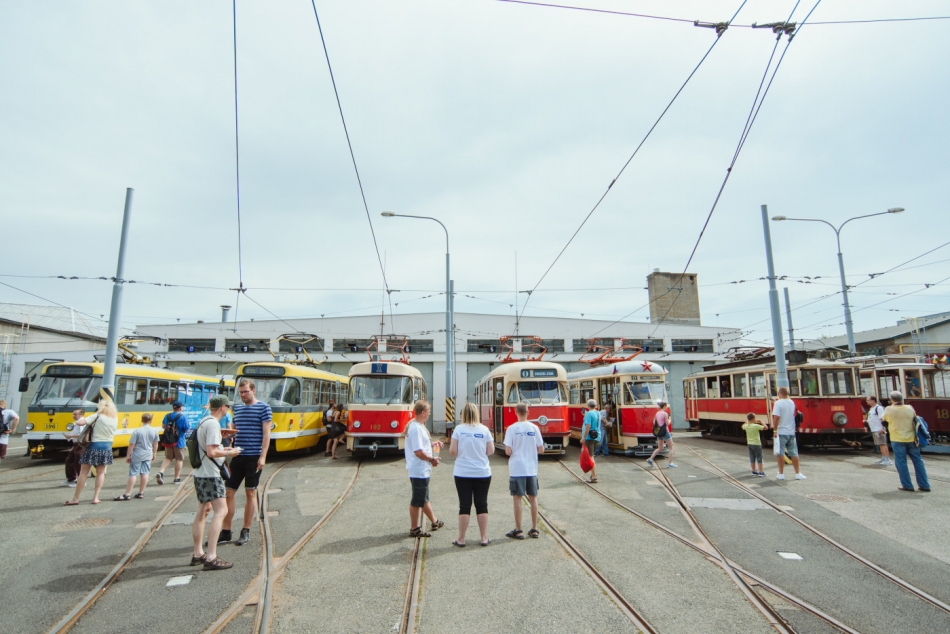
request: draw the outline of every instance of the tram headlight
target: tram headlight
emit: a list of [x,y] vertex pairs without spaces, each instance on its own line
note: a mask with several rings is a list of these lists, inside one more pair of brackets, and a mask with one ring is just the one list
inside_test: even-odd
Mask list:
[[543,426],[547,425],[548,421],[548,418],[543,415],[538,418],[539,425]]
[[69,431],[73,431],[75,424],[71,422],[66,425],[66,430]]
[[34,424],[28,422],[26,425],[26,431],[30,431],[34,429]]
[[356,421],[352,424],[355,429],[359,429],[361,425],[361,423],[360,421]]
[[840,427],[844,427],[847,423],[848,419],[845,413],[841,412],[837,412],[832,416],[832,421],[836,426]]
[[392,421],[391,423],[391,427],[392,429],[396,429],[398,426],[398,422],[396,421]]

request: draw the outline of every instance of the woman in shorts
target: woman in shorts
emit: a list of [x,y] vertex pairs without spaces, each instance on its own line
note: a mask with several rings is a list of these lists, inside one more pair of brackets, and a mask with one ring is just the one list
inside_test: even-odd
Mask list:
[[84,451],[80,459],[80,470],[73,498],[64,503],[64,506],[77,505],[91,468],[96,467],[94,496],[92,501],[93,505],[100,503],[99,495],[103,485],[108,465],[113,464],[113,455],[112,451],[114,434],[117,428],[118,416],[114,403],[101,397],[97,409],[97,413],[84,419],[84,424],[93,426],[91,443]]
[[673,443],[671,433],[671,422],[670,415],[666,408],[668,404],[664,401],[660,401],[656,404],[659,409],[656,415],[655,422],[666,431],[657,440],[657,447],[647,461],[652,467],[654,459],[664,448],[668,448],[668,468],[677,468],[678,466],[672,462],[673,454]]
[[331,459],[336,460],[335,452],[337,447],[345,438],[346,426],[344,421],[343,408],[342,403],[338,403],[334,408],[333,417],[328,437],[333,440],[328,440],[328,444],[332,442],[330,450]]

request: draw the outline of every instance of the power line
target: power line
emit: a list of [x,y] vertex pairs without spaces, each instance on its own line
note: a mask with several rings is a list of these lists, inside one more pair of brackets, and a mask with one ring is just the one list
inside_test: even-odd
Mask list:
[[[235,133],[235,151],[236,185],[237,218],[238,240],[239,288],[243,288],[242,247],[241,215],[240,206],[240,181],[239,158],[238,91],[237,50],[236,17],[236,0],[232,0],[233,36],[234,78]],[[235,310],[235,323],[237,320],[237,310]]]
[[[586,223],[608,195],[614,185],[624,172],[668,111],[707,58],[719,41],[723,31],[717,30],[717,37],[660,114],[636,148],[581,223],[551,264],[531,290],[522,308],[520,318],[524,313],[531,298],[531,294],[535,291],[555,265],[579,233]],[[748,0],[744,0],[729,22],[733,21]]]
[[311,0],[314,13],[331,80],[352,162],[356,176],[367,219],[368,220],[375,249],[390,307],[391,330],[393,327],[392,302],[390,289],[376,239],[375,233],[358,169],[354,151],[351,142],[334,76],[317,10],[315,4],[315,0]]

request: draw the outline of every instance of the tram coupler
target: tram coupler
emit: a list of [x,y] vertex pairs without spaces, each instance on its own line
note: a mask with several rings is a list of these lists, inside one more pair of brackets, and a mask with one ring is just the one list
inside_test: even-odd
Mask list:
[[31,459],[39,459],[43,458],[44,446],[45,445],[40,444],[30,447],[30,455]]
[[376,442],[373,442],[369,449],[372,453],[374,458],[376,457],[376,454],[378,450],[378,446]]

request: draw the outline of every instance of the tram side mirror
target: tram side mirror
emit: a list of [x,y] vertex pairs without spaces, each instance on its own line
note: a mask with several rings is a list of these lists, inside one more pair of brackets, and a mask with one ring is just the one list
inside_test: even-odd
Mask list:
[[18,391],[22,393],[28,391],[29,387],[30,380],[28,376],[24,376],[19,379]]

